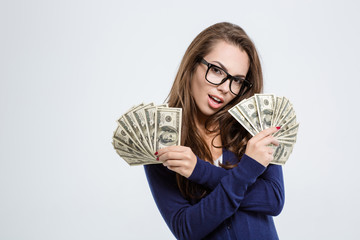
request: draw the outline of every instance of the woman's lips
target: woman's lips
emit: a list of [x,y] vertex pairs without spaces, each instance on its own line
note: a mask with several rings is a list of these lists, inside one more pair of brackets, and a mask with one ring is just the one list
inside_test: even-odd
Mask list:
[[216,109],[221,107],[223,103],[223,99],[220,98],[216,96],[210,95],[208,95],[208,102],[211,108],[212,108]]

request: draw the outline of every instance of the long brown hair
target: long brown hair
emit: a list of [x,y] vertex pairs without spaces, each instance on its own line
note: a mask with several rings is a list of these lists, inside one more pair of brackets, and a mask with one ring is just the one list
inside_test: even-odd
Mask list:
[[[213,163],[212,155],[210,149],[202,137],[195,123],[194,116],[197,116],[198,109],[191,93],[191,80],[201,58],[207,55],[211,51],[213,46],[221,40],[239,47],[246,52],[249,58],[250,64],[246,79],[253,83],[252,87],[245,95],[236,97],[224,107],[207,119],[205,126],[218,126],[210,131],[220,134],[222,146],[214,146],[228,149],[236,154],[239,160],[245,152],[246,145],[251,136],[228,112],[230,108],[242,100],[262,91],[263,85],[262,71],[260,61],[254,44],[242,28],[234,24],[223,22],[212,25],[201,32],[190,44],[184,55],[180,65],[172,87],[167,99],[170,107],[179,107],[183,109],[181,141],[181,145],[190,147],[195,154],[200,158]],[[192,182],[177,173],[177,183],[182,194],[188,199],[194,199],[203,197],[208,191],[203,187]],[[231,168],[235,166],[225,163],[220,166],[226,168]]]

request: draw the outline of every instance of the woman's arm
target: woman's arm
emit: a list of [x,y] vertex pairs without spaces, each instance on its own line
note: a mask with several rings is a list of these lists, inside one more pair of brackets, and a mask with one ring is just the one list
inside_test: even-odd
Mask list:
[[[192,173],[188,178],[191,181],[204,186],[212,190],[218,185],[223,177],[229,174],[229,171],[224,169],[225,168],[218,167],[212,164],[197,157],[197,159],[195,167]],[[225,159],[225,153],[222,158]]]
[[238,166],[221,179],[219,183],[208,196],[202,199],[196,205],[191,205],[181,194],[176,184],[175,173],[167,169],[161,165],[148,165],[144,167],[151,191],[158,207],[167,224],[175,236],[180,239],[199,239],[204,237],[210,233],[224,221],[235,213],[244,200],[245,194],[251,185],[255,183],[257,179],[264,171],[265,167],[256,161],[244,154]]
[[244,200],[239,208],[248,211],[260,212],[269,215],[276,216],[280,214],[283,208],[285,199],[285,195],[283,178],[282,167],[278,165],[269,165],[266,170],[256,181],[253,185],[249,187],[245,195]]
[[[283,207],[285,199],[282,166],[270,164],[263,174],[259,176],[255,183],[247,189],[244,199],[240,205],[240,209],[263,213],[268,215],[277,216],[281,211]],[[220,183],[222,178],[228,175],[233,169],[227,170],[213,165],[198,158],[194,171],[188,179],[196,183],[202,185],[212,190]],[[228,155],[224,155],[224,157]]]
[[[255,160],[259,163],[267,168],[264,174],[259,177],[256,185],[249,189],[245,196],[244,202],[239,207],[244,210],[253,211],[270,215],[278,215],[282,210],[284,202],[284,191],[282,171],[281,166],[273,165],[268,164],[273,158],[272,154],[274,150],[267,146],[270,144],[278,145],[278,142],[271,135],[279,129],[272,127],[264,130],[249,140],[246,149],[245,155]],[[188,178],[192,181],[205,186],[211,189],[215,189],[224,177],[238,168],[237,167],[230,170],[222,169],[200,159],[194,154],[190,148],[181,146],[173,146],[161,149],[157,152],[159,161],[160,161],[171,170],[176,172]],[[224,162],[236,162],[237,160],[235,155],[228,151],[224,151]]]

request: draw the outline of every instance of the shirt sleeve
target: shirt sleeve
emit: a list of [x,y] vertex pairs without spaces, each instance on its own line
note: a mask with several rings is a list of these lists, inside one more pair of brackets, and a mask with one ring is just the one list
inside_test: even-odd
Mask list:
[[244,155],[241,160],[238,166],[221,179],[217,185],[210,194],[203,198],[196,204],[192,205],[182,196],[176,183],[175,173],[167,169],[162,165],[145,165],[145,171],[153,197],[162,216],[173,233],[178,239],[199,239],[204,237],[213,231],[225,220],[231,216],[236,212],[243,201],[247,190],[265,170],[265,167],[246,155]]
[[221,180],[224,176],[228,175],[229,171],[225,170],[224,168],[218,167],[212,164],[197,157],[197,162],[194,169],[192,173],[188,179],[196,183],[204,186],[212,190],[219,184]]
[[[282,166],[270,164],[266,169],[263,174],[260,175],[253,185],[250,186],[246,191],[244,199],[240,205],[240,209],[244,210],[257,212],[269,215],[275,216],[279,215],[283,208],[285,196],[284,191],[284,186],[282,168]],[[220,183],[222,178],[229,174],[233,169],[227,170],[213,165],[197,157],[197,163],[192,174],[189,178],[189,180],[202,185],[212,190]]]
[[265,172],[257,179],[255,183],[248,188],[243,201],[240,207],[240,209],[249,211],[260,212],[264,214],[275,216],[279,215],[283,209],[285,198],[284,184],[283,179],[282,166],[270,164],[267,168]]

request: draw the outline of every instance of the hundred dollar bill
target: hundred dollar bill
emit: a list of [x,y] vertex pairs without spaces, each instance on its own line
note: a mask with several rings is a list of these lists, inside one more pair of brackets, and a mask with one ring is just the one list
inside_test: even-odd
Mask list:
[[[118,120],[118,126],[113,135],[113,146],[119,156],[123,159],[130,165],[158,164],[154,152],[155,146],[160,148],[169,145],[180,145],[182,110],[177,108],[168,108],[168,104],[163,104],[159,106],[155,106],[151,103],[146,105],[142,104],[132,107],[123,115]],[[173,135],[174,131],[170,128],[175,127],[175,132],[178,131],[176,136]],[[160,121],[158,121],[157,114],[159,113]],[[158,141],[154,141],[155,137]],[[171,142],[175,140],[175,144]],[[167,116],[161,116],[165,114]]]
[[143,106],[140,107],[132,110],[131,111],[124,114],[125,120],[127,123],[131,128],[133,133],[134,133],[136,141],[138,141],[139,145],[149,153],[149,157],[153,155],[152,151],[145,138],[139,126],[136,121],[135,117],[133,113],[135,111],[142,108]]
[[235,106],[229,110],[229,112],[244,128],[253,136],[254,136],[258,133],[256,131],[251,125],[240,112],[239,112],[237,107]]
[[113,142],[112,143],[114,148],[123,152],[125,152],[129,154],[130,155],[138,155],[142,156],[147,157],[146,155],[139,151],[127,145],[122,142],[123,141],[116,138],[113,138]]
[[289,104],[290,108],[288,109],[286,113],[283,114],[281,119],[279,121],[278,119],[277,125],[280,126],[284,125],[287,122],[295,115],[295,112],[292,106],[290,105],[292,104]]
[[281,97],[278,101],[275,112],[275,117],[274,115],[273,122],[271,123],[273,126],[277,126],[276,124],[279,117],[279,115],[286,104],[287,100],[285,97]]
[[288,130],[292,127],[297,124],[296,121],[296,115],[293,116],[286,122],[281,126],[280,130],[273,134],[274,137],[278,136],[282,133]]
[[238,109],[256,131],[258,133],[260,132],[262,128],[261,128],[260,124],[254,96],[240,102],[237,106]]
[[297,137],[297,133],[293,133],[293,134],[284,135],[278,136],[276,136],[277,139],[292,138],[296,138]]
[[180,145],[181,137],[182,110],[181,108],[167,108],[157,107],[156,112],[155,140],[154,146],[154,150],[161,149],[168,146]]
[[141,152],[143,151],[141,147],[137,145],[135,141],[131,138],[127,132],[123,127],[122,125],[119,125],[114,133],[113,138],[116,139],[125,145],[137,151]]
[[[148,130],[149,140],[152,147],[154,146],[155,130],[155,120],[156,106],[154,106],[152,107],[144,108],[145,117],[147,122]],[[152,148],[152,149],[154,153],[154,148]]]
[[154,164],[159,163],[159,162],[152,158],[142,156],[137,154],[133,154],[123,151],[119,149],[115,148],[115,150],[121,158],[122,158],[130,165],[131,165],[132,159],[136,159],[136,162],[141,162],[144,164]]
[[140,127],[146,140],[152,151],[153,151],[152,147],[153,145],[151,144],[149,132],[149,127],[146,119],[146,115],[144,109],[148,107],[152,107],[156,105],[154,103],[150,103],[150,104],[144,106],[144,107],[133,112],[134,115],[136,120]]
[[282,97],[278,97],[277,95],[276,100],[276,104],[274,109],[274,113],[271,125],[273,128],[275,125],[275,121],[278,115],[279,111],[280,108],[284,100],[284,98]]
[[288,160],[289,156],[291,153],[293,148],[293,144],[285,143],[281,143],[277,149],[275,151],[273,155],[274,156],[274,160],[271,163],[273,164],[284,165],[287,160]]
[[277,126],[281,126],[282,125],[278,125],[280,124],[280,120],[282,120],[285,116],[286,112],[287,114],[288,112],[292,107],[289,101],[289,100],[284,97],[284,102],[283,104],[279,110],[278,114],[275,121],[275,125]]
[[122,129],[132,141],[133,142],[141,149],[143,150],[141,151],[147,152],[147,151],[144,146],[143,147],[141,143],[138,139],[133,129],[130,125],[126,119],[124,115],[118,119],[119,126],[123,127],[122,128]]
[[296,123],[296,124],[292,126],[285,130],[281,128],[279,131],[274,134],[274,136],[280,137],[291,136],[295,135],[296,136],[298,131],[299,125],[299,123]]
[[275,96],[275,101],[274,105],[273,114],[271,121],[271,127],[274,127],[274,121],[277,115],[275,114],[277,114],[277,110],[279,107],[280,103],[282,100],[282,98]]
[[255,99],[257,110],[261,128],[261,130],[267,129],[267,128],[271,127],[271,122],[273,117],[274,111],[273,111],[275,103],[275,95],[271,94],[255,94]]
[[121,158],[122,158],[130,165],[149,164],[151,164],[160,163],[154,159],[156,158],[151,158],[148,156],[143,154],[143,153],[133,149],[125,144],[124,145],[122,141],[115,138],[113,138],[113,145],[115,150]]
[[[157,151],[154,149],[155,141],[155,132],[156,124],[155,120],[156,116],[156,106],[152,106],[154,107],[148,107],[144,108],[145,117],[148,128],[148,130],[149,140],[152,147],[153,152]],[[160,105],[157,107],[168,107],[168,104],[162,104],[164,105]]]
[[144,110],[144,108],[154,106],[154,103],[151,103],[146,105],[141,108],[137,109],[133,111],[132,112],[133,115],[138,127],[139,127],[140,131],[140,138],[144,139],[144,144],[145,144],[147,149],[152,153],[153,151],[148,132],[148,128]]
[[130,166],[144,165],[147,164],[158,164],[159,162],[155,160],[141,158],[134,156],[126,156],[124,155],[122,156],[118,153]]
[[277,138],[277,139],[281,145],[282,144],[285,143],[294,145],[296,142],[296,138]]
[[228,111],[229,113],[253,136],[259,132],[270,127],[279,126],[282,128],[273,134],[280,144],[277,146],[270,144],[268,146],[274,149],[274,160],[270,163],[283,165],[287,160],[297,139],[297,134],[299,125],[296,121],[296,115],[292,105],[286,97],[278,97],[272,94],[255,94],[254,96],[243,100]]

